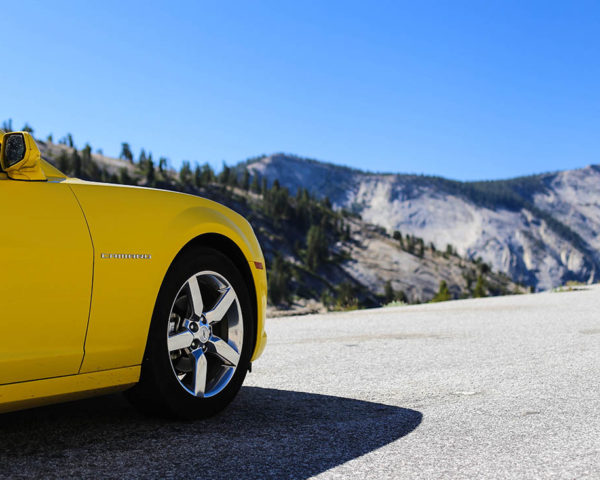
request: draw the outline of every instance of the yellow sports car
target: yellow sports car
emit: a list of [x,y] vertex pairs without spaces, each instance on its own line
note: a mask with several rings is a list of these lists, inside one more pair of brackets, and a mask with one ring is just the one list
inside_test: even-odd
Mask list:
[[198,197],[159,190],[89,182],[67,177],[43,159],[33,137],[28,132],[0,133],[0,202],[2,210],[0,233],[0,271],[2,282],[0,328],[0,412],[121,390],[138,407],[149,412],[186,418],[206,417],[224,408],[237,394],[253,360],[259,357],[265,346],[266,273],[263,255],[253,230],[245,219],[222,205]]

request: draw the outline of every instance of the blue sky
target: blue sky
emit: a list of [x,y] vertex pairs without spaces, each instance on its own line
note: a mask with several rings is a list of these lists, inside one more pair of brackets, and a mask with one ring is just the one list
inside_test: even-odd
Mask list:
[[122,141],[129,141],[137,155],[142,147],[177,164],[182,160],[209,162],[216,168],[259,154],[283,151],[368,170],[433,174],[458,179],[493,179],[583,166],[600,162],[600,2],[479,1],[472,2],[326,1],[155,2],[149,1],[62,2],[20,1],[3,5],[0,121],[11,117],[15,128],[29,121],[40,138],[52,132],[56,139],[71,131],[79,148],[87,142],[108,154],[117,155]]

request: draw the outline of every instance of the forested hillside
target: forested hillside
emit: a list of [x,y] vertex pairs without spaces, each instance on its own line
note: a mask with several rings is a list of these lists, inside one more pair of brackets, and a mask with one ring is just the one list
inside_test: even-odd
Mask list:
[[128,143],[122,143],[120,159],[111,158],[89,145],[78,147],[72,136],[68,134],[55,142],[52,137],[38,141],[43,156],[66,174],[86,180],[168,189],[206,197],[224,204],[244,215],[254,227],[267,259],[270,304],[281,309],[290,308],[294,311],[312,311],[322,309],[341,309],[377,306],[396,301],[411,303],[521,292],[526,291],[502,274],[494,273],[489,265],[478,259],[474,261],[460,257],[451,245],[438,246],[414,235],[391,231],[363,222],[360,217],[346,209],[334,208],[327,197],[321,198],[309,192],[308,188],[299,188],[292,192],[278,181],[251,174],[249,170],[225,166],[217,173],[206,163],[201,165],[183,161],[180,169],[174,169],[166,157],[156,157],[142,148],[136,156]]

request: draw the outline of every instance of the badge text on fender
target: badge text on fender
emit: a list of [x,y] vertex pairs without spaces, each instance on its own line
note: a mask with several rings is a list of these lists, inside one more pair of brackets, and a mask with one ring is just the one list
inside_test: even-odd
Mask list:
[[125,259],[144,260],[148,260],[152,258],[151,254],[133,254],[111,253],[101,253],[100,255],[101,259]]

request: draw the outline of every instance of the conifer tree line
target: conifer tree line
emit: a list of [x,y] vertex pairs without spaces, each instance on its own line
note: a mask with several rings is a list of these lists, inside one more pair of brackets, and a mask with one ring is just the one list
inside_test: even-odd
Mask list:
[[[426,251],[429,251],[432,256],[442,256],[447,259],[451,257],[461,259],[455,246],[447,243],[445,251],[437,250],[432,241],[426,247],[424,240],[414,235],[407,234],[405,237],[398,229],[392,232],[392,238],[398,242],[399,248],[422,259]],[[485,275],[492,272],[492,268],[490,264],[486,263],[479,256],[474,262],[476,268],[466,268],[461,272],[466,284],[466,291],[461,298],[466,298],[471,297],[475,298],[488,296],[489,293],[486,287]],[[454,299],[445,280],[441,280],[438,291],[431,301],[436,302]],[[385,285],[385,299],[393,298],[394,301],[399,300],[398,295],[404,296],[404,292],[400,292],[393,295],[389,293],[392,286]]]
[[[276,179],[270,185],[266,178],[251,173],[244,165],[233,168],[223,163],[221,171],[217,173],[207,161],[203,164],[182,161],[178,170],[172,167],[166,157],[155,157],[143,147],[136,156],[129,142],[122,142],[119,157],[127,163],[117,170],[107,168],[105,163],[96,161],[94,155],[102,155],[102,150],[92,151],[91,145],[85,144],[80,150],[76,145],[72,135],[68,133],[56,142],[68,148],[51,149],[55,157],[48,159],[67,175],[88,180],[118,184],[154,187],[208,196],[215,193],[215,199],[246,206],[245,213],[251,223],[259,218],[263,222],[270,222],[271,228],[262,233],[260,225],[254,228],[259,236],[271,232],[284,232],[284,240],[291,245],[285,253],[276,248],[272,255],[267,255],[269,301],[276,305],[290,304],[296,296],[319,299],[329,308],[341,309],[356,308],[374,303],[363,303],[367,292],[373,299],[373,293],[347,279],[333,286],[327,282],[324,273],[328,265],[335,265],[348,259],[333,248],[335,244],[352,242],[349,218],[351,214],[344,210],[334,210],[328,198],[317,198],[305,188],[300,188],[293,194]],[[422,238],[396,230],[390,235],[381,227],[373,227],[398,243],[396,247],[420,258],[426,255],[460,258],[454,245],[447,245],[445,250],[437,250],[433,243],[427,244]],[[491,267],[478,258],[474,267],[462,269],[467,291],[461,296],[480,297],[490,294],[486,283],[486,274],[491,273]],[[391,281],[384,283],[383,294],[375,295],[379,304],[409,301],[404,291],[394,291]],[[444,301],[454,298],[446,281],[441,279],[438,292],[430,301]],[[320,278],[321,287],[316,290],[306,278]],[[1,129],[7,132],[13,131],[11,119],[2,123]],[[24,124],[22,131],[35,132],[29,124]],[[54,143],[53,135],[49,135],[45,142]]]
[[[242,201],[252,203],[250,210],[258,212],[271,221],[276,229],[285,229],[292,225],[295,237],[293,253],[298,262],[293,263],[276,253],[268,266],[269,300],[275,304],[286,304],[291,302],[298,289],[305,289],[300,278],[302,271],[315,275],[323,264],[340,260],[331,253],[330,248],[333,243],[348,238],[349,228],[344,222],[344,214],[334,211],[328,198],[321,200],[313,196],[305,189],[301,189],[293,195],[276,180],[270,185],[266,178],[251,174],[246,168],[241,171],[224,164],[220,172],[215,172],[209,163],[200,164],[183,161],[178,170],[172,167],[166,157],[155,158],[152,153],[142,148],[136,156],[132,147],[128,142],[122,142],[119,157],[130,165],[112,171],[93,159],[93,147],[87,143],[79,150],[71,134],[67,134],[56,143],[69,147],[59,150],[55,157],[48,159],[65,174],[87,180],[118,184],[154,187],[196,194],[216,192],[227,198],[240,200],[236,194],[240,190],[248,193],[250,200],[241,196]],[[344,296],[339,305],[350,305],[356,302],[352,285],[344,285],[339,289]],[[9,119],[2,124],[4,131],[12,131],[12,123]],[[333,288],[329,295],[335,299],[338,292]],[[46,142],[53,143],[53,135],[48,135]],[[23,129],[33,133],[33,129],[27,125]],[[332,305],[337,304],[337,300],[333,300]]]

